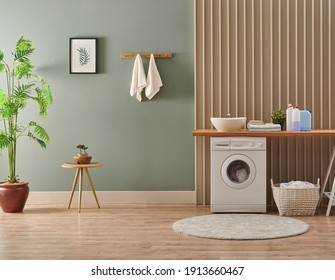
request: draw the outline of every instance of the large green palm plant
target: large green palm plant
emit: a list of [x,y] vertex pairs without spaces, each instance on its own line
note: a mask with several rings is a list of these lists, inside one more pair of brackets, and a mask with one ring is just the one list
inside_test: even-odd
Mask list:
[[8,183],[15,183],[19,181],[16,171],[16,163],[17,141],[20,137],[28,137],[40,144],[41,147],[46,148],[46,143],[50,140],[46,131],[34,121],[30,121],[24,124],[19,121],[19,114],[31,101],[36,102],[39,106],[39,112],[40,116],[45,117],[52,102],[52,96],[49,84],[41,77],[33,71],[34,67],[30,61],[30,56],[34,51],[31,41],[21,37],[18,41],[15,48],[12,52],[12,65],[8,65],[4,59],[4,54],[0,49],[0,73],[5,72],[5,79],[6,89],[0,89],[0,150],[7,148],[8,152],[9,170]]

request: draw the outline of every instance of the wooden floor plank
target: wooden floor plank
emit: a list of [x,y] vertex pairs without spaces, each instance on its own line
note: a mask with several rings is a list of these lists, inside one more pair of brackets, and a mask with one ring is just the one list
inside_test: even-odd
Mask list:
[[242,260],[272,260],[283,259],[316,260],[335,259],[335,210],[329,217],[325,217],[325,209],[319,210],[315,216],[294,217],[308,223],[311,227],[307,233],[294,237],[266,240],[215,240],[184,236],[173,231],[172,224],[177,220],[193,216],[210,214],[208,206],[180,205],[102,205],[102,209],[96,209],[95,205],[90,206],[84,205],[80,214],[74,209],[68,210],[66,205],[60,206],[26,206],[24,213],[12,214],[0,213],[0,259],[5,260],[27,259],[38,260],[50,259],[55,260],[93,260],[97,259],[102,260],[140,260],[145,259],[149,260],[164,259],[176,260],[181,259],[191,260],[195,259],[204,260],[219,259]]

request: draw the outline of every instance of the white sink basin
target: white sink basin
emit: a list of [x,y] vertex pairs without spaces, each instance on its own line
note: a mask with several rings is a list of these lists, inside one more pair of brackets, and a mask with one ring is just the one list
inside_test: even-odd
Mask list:
[[247,117],[237,117],[235,118],[211,118],[211,121],[215,128],[220,132],[224,132],[235,131],[241,129],[245,125]]

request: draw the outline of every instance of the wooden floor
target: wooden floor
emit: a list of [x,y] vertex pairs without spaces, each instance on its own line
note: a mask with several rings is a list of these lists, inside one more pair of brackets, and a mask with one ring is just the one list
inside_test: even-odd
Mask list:
[[183,218],[199,215],[209,214],[209,208],[205,206],[183,205],[102,205],[102,209],[96,209],[94,205],[90,206],[84,205],[80,215],[76,209],[67,210],[65,206],[26,206],[24,213],[14,214],[0,213],[0,259],[4,260],[25,259],[42,260],[49,259],[56,260],[60,259],[71,260],[113,260],[117,259],[136,260],[144,259],[148,260],[164,259],[175,260],[182,259],[186,260],[197,259],[203,260],[210,259],[250,260],[254,259],[269,260],[284,259],[314,260],[323,259],[335,259],[335,211],[328,217],[324,216],[325,210],[319,211],[314,217],[295,217],[307,222],[311,227],[308,232],[299,236],[279,239],[243,241],[213,240],[185,236],[174,232],[171,227],[174,222]]

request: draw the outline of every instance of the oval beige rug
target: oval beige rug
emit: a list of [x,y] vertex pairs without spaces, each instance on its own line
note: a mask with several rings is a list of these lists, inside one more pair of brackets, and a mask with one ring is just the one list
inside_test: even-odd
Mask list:
[[211,215],[197,216],[180,220],[174,223],[172,227],[176,232],[187,235],[192,236],[205,238],[218,239],[242,240],[263,239],[270,239],[288,237],[298,235],[307,232],[310,227],[306,222],[296,219],[288,217],[260,214],[213,214]]

